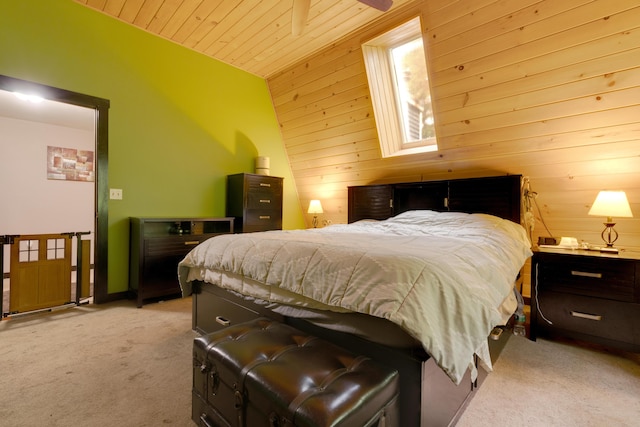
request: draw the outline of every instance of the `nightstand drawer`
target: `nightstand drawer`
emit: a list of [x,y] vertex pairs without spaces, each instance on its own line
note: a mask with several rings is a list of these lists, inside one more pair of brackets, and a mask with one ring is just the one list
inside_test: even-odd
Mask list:
[[538,291],[550,290],[580,295],[590,296],[620,301],[635,302],[635,275],[636,263],[632,260],[589,257],[579,257],[571,255],[562,256],[556,254],[552,257],[548,257],[544,254],[540,254],[541,261],[538,268]]
[[542,329],[558,329],[630,344],[640,344],[640,305],[613,301],[603,304],[601,299],[569,294],[558,292],[546,292],[538,296],[538,307],[541,314],[554,324],[550,325],[538,315],[538,326]]

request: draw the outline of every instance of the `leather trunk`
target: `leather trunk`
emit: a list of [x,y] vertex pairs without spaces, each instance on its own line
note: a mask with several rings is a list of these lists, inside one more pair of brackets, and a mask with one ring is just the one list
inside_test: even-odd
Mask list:
[[399,383],[398,372],[363,356],[358,356],[319,338],[306,334],[290,326],[264,318],[259,319],[229,327],[211,334],[198,337],[194,340],[193,359],[193,421],[202,426],[237,426],[241,427],[280,426],[398,426],[397,404]]

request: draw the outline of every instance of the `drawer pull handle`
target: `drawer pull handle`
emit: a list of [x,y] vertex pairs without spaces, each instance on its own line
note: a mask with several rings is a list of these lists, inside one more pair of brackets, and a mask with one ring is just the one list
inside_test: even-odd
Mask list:
[[602,320],[602,316],[600,315],[595,315],[584,313],[573,311],[571,311],[571,315],[575,317],[591,320],[598,321]]
[[576,271],[572,270],[571,273],[572,276],[577,276],[595,278],[602,278],[602,273],[594,273],[588,272]]
[[260,203],[270,203],[270,199],[260,199]]
[[259,219],[270,219],[270,216],[266,215],[263,215],[259,216]]
[[199,244],[199,241],[185,241],[184,244],[187,245],[195,245]]
[[216,319],[216,322],[224,326],[228,326],[230,325],[230,321],[227,319],[221,316],[216,316],[215,321]]
[[259,185],[263,187],[271,187],[271,184],[267,183],[260,183]]
[[203,427],[213,427],[213,424],[209,422],[209,421],[208,417],[206,413],[202,413],[200,416],[200,426]]

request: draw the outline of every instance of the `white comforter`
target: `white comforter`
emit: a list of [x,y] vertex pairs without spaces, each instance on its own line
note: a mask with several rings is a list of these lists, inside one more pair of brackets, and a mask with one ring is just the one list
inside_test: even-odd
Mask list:
[[319,229],[266,232],[216,236],[193,249],[179,265],[178,276],[185,295],[191,294],[190,281],[201,280],[254,297],[279,303],[339,311],[355,311],[387,319],[399,325],[422,343],[425,349],[454,382],[459,383],[475,353],[484,344],[492,328],[503,321],[499,306],[512,291],[514,279],[531,253],[526,233],[520,225],[490,215],[421,211],[410,211],[384,221],[362,221],[347,225],[335,225]]

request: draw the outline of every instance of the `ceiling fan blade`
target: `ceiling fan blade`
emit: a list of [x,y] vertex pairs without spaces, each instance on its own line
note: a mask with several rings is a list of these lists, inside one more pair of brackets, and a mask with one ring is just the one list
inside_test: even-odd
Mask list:
[[385,12],[390,9],[393,4],[393,0],[357,0],[362,3],[381,11]]
[[301,35],[303,31],[307,21],[310,4],[311,0],[293,0],[292,17],[292,35],[297,36]]

